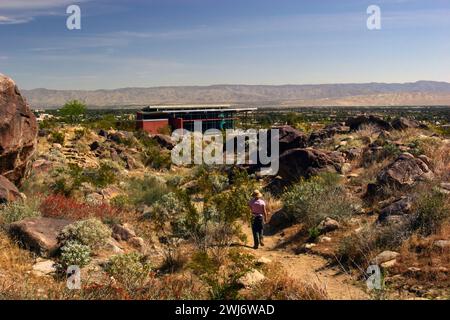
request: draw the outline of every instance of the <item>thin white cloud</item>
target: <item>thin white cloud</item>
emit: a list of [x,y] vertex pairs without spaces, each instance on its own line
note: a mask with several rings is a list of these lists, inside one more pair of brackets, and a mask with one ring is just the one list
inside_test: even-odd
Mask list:
[[[2,13],[0,16],[0,25],[13,24],[21,24],[31,22],[35,17],[42,16],[50,16],[59,14],[55,11],[75,3],[75,0],[0,0],[0,9]],[[88,2],[92,0],[77,0],[76,3]],[[65,10],[61,10],[60,15],[65,14]]]
[[19,24],[26,23],[32,20],[34,18],[30,17],[16,17],[0,16],[0,25],[11,24]]
[[[45,9],[59,7],[74,4],[75,0],[2,0],[0,3],[0,9],[9,10],[28,10]],[[75,2],[85,2],[90,0],[78,0]]]

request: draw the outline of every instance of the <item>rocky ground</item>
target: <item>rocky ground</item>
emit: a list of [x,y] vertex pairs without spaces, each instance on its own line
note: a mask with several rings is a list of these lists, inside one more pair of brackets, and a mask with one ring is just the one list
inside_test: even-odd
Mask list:
[[[177,299],[192,298],[226,299],[235,298],[262,299],[370,299],[374,298],[411,299],[447,299],[450,295],[449,269],[450,263],[450,140],[417,121],[400,117],[389,121],[378,115],[359,115],[341,123],[325,124],[310,133],[303,132],[292,126],[280,126],[280,169],[277,177],[260,177],[257,172],[258,166],[242,167],[173,166],[170,161],[170,151],[174,145],[169,136],[120,130],[95,123],[66,123],[62,118],[38,127],[33,116],[11,79],[0,77],[0,298],[45,299]],[[266,246],[256,250],[249,248],[251,240],[247,202],[255,188],[262,189],[271,215],[266,228]],[[380,265],[384,284],[380,290],[368,291],[366,284],[366,268],[371,265]],[[82,290],[67,290],[65,270],[71,265],[81,266]]]

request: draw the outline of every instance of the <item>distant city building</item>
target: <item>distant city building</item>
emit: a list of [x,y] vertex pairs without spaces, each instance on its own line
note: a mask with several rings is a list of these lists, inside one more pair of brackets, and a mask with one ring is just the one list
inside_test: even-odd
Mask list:
[[149,133],[156,134],[164,130],[168,127],[172,130],[181,129],[185,129],[190,131],[194,131],[194,122],[198,121],[202,121],[202,130],[205,131],[209,129],[217,129],[221,130],[228,129],[233,129],[235,126],[235,121],[243,114],[257,110],[257,108],[239,108],[228,105],[184,105],[182,106],[153,106],[147,107],[137,113],[136,120],[137,129],[143,130]]

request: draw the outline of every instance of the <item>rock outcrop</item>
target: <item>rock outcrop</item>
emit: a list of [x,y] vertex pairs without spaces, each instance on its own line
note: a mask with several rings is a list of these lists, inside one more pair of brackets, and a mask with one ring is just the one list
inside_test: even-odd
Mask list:
[[384,222],[386,221],[388,217],[395,216],[401,216],[406,215],[410,213],[413,205],[413,200],[411,197],[405,196],[398,199],[396,199],[383,207],[380,212],[378,219],[379,222]]
[[402,153],[395,161],[379,172],[376,183],[368,185],[367,196],[373,196],[382,191],[383,188],[390,186],[400,190],[414,185],[420,181],[429,180],[433,178],[434,174],[428,166],[422,159],[415,157],[411,154],[407,153]]
[[9,230],[11,236],[18,240],[24,247],[41,255],[41,256],[48,257],[53,256],[57,251],[59,247],[57,237],[64,227],[72,223],[72,221],[64,219],[44,218],[28,218],[21,221],[17,222],[11,224]]
[[422,124],[415,120],[408,119],[403,117],[401,117],[394,119],[391,123],[391,125],[394,129],[399,130],[403,130],[411,128],[426,128],[426,126]]
[[0,75],[0,175],[4,176],[18,186],[26,175],[29,168],[30,159],[35,150],[37,141],[37,131],[38,131],[36,119],[26,102],[19,91],[13,80],[1,74]]
[[291,149],[298,148],[305,148],[307,145],[307,136],[301,132],[290,126],[286,125],[285,126],[275,127],[273,129],[279,129],[279,153],[281,154],[286,151]]
[[373,125],[377,127],[381,130],[391,130],[392,128],[391,124],[380,117],[372,115],[358,115],[360,116],[352,117],[346,120],[345,125],[349,127],[353,131],[358,130],[363,125]]
[[391,184],[395,185],[398,187],[410,186],[414,185],[417,181],[430,179],[434,176],[432,172],[428,166],[422,159],[414,157],[414,156],[408,153],[403,153],[391,164],[379,173],[377,180],[380,184],[386,185]]
[[331,172],[340,173],[342,166],[344,163],[344,158],[340,152],[331,152],[309,148],[302,149],[301,147],[296,149],[292,149],[285,152],[279,157],[279,170],[278,175],[283,178],[287,182],[294,182],[303,177],[307,178],[313,175],[323,172]]
[[171,150],[175,147],[176,143],[175,142],[170,136],[162,134],[156,134],[151,136],[154,141],[160,146],[163,148],[170,150]]
[[14,184],[4,177],[0,175],[0,204],[11,202],[15,201],[21,198],[21,194],[17,188]]

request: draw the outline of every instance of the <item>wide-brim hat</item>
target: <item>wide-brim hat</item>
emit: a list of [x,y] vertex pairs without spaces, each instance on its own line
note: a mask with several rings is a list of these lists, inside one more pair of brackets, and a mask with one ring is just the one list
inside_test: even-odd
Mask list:
[[254,196],[252,197],[260,198],[262,197],[262,193],[258,190],[254,190],[252,194]]

